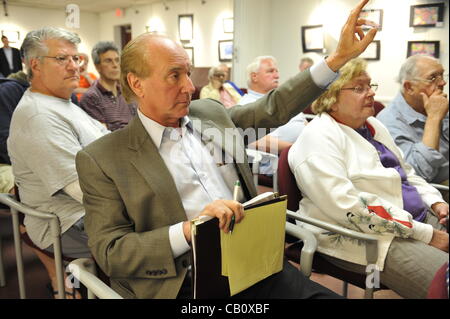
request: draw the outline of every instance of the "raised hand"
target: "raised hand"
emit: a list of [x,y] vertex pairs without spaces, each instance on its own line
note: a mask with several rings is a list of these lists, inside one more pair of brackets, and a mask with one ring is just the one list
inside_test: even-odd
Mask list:
[[[342,29],[336,51],[329,56],[326,60],[329,67],[335,72],[341,68],[345,63],[361,54],[373,40],[377,32],[377,26],[374,22],[358,18],[362,9],[367,3],[370,0],[362,0],[351,12],[347,20]],[[369,25],[374,26],[365,35],[361,27],[363,25]]]

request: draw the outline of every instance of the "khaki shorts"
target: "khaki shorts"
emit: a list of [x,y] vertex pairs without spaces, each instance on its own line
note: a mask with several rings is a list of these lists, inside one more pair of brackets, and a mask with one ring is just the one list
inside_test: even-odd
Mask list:
[[14,177],[12,172],[12,168],[10,165],[4,164],[0,164],[0,192],[3,193],[9,193],[10,191],[14,186]]

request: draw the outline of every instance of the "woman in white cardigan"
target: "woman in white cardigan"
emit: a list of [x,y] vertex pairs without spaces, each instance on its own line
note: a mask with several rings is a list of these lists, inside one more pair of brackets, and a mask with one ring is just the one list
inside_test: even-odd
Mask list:
[[[379,236],[377,267],[380,271],[381,283],[407,298],[425,298],[430,284],[436,271],[448,260],[448,236],[442,224],[448,214],[449,208],[438,191],[416,175],[412,167],[405,163],[401,152],[383,125],[373,117],[374,111],[373,107],[376,85],[371,83],[371,79],[366,70],[366,61],[355,58],[340,70],[340,78],[313,104],[313,110],[319,115],[306,126],[302,134],[292,146],[288,155],[289,165],[304,196],[299,205],[302,214],[358,231]],[[315,232],[319,242],[318,250],[339,267],[361,273],[366,273],[365,245],[340,235],[324,231],[311,225],[302,224]]]

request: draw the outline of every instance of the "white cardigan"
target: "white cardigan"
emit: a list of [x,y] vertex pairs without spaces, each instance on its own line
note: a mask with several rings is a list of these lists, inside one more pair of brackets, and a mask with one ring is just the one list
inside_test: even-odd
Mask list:
[[[432,237],[433,229],[431,225],[414,221],[410,213],[403,209],[401,178],[396,169],[383,167],[375,147],[353,129],[336,121],[328,113],[323,113],[308,124],[301,135],[290,149],[288,156],[289,165],[296,178],[298,187],[302,190],[303,198],[300,202],[300,210],[302,214],[354,230],[379,236],[377,267],[382,271],[389,246],[394,237],[411,238],[429,243]],[[364,244],[343,236],[328,232],[310,225],[299,223],[302,227],[310,229],[315,233],[319,242],[318,249],[321,253],[361,265],[367,265]],[[437,202],[443,202],[441,194],[415,173],[412,167],[406,163],[400,150],[395,144],[387,129],[373,116],[366,121],[375,129],[374,139],[382,143],[397,156],[410,184],[416,187],[428,207]]]

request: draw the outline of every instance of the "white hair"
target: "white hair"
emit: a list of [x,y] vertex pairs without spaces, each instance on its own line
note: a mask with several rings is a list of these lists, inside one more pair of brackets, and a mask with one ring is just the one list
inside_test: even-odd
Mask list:
[[265,60],[272,60],[276,65],[277,63],[276,59],[272,56],[258,56],[248,65],[246,70],[247,72],[247,86],[249,87],[251,84],[252,77],[252,73],[255,73],[259,71],[261,67],[262,62]]
[[438,59],[427,55],[415,55],[408,57],[401,67],[398,76],[397,81],[401,86],[401,92],[404,93],[404,85],[405,81],[410,81],[420,76],[420,70],[418,66],[420,60],[427,59],[438,62],[439,63]]
[[32,77],[31,64],[30,66],[31,59],[36,58],[48,54],[48,48],[44,42],[51,39],[60,39],[65,40],[77,46],[81,41],[77,34],[74,33],[61,28],[51,27],[44,27],[44,28],[37,30],[29,32],[26,36],[23,42],[22,46],[24,57],[24,61],[26,66],[29,79],[33,78]]

